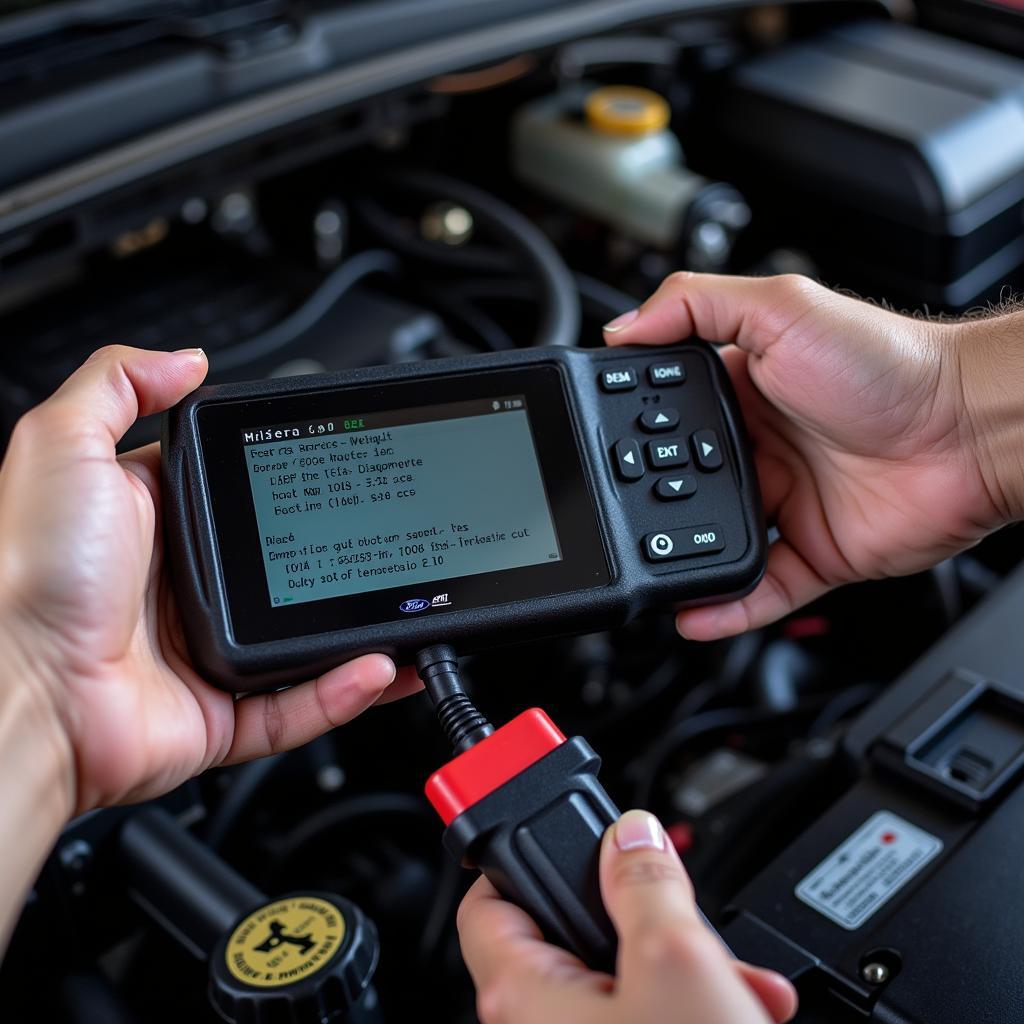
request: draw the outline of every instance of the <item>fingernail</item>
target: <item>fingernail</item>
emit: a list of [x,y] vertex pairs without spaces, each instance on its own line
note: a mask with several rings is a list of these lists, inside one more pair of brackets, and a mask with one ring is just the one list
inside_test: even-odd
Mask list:
[[608,333],[616,333],[623,330],[636,320],[639,315],[639,308],[625,312],[605,325],[602,330]]
[[386,685],[390,686],[394,682],[397,677],[397,667],[393,659],[385,655],[381,655],[387,661],[388,667],[387,671],[389,676],[388,681]]
[[664,831],[658,819],[648,812],[640,810],[632,810],[625,813],[617,822],[615,828],[615,841],[618,848],[623,851],[642,849],[664,850]]
[[205,351],[201,348],[183,348],[185,349],[176,350],[174,354],[183,355],[190,355],[196,358],[205,358]]

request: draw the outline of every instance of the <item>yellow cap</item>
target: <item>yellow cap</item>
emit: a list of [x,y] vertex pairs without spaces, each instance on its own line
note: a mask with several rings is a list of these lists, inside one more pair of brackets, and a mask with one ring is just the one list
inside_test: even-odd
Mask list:
[[657,93],[640,87],[624,86],[607,86],[596,89],[587,96],[585,103],[585,112],[588,123],[594,130],[609,134],[635,136],[650,134],[664,129],[670,121],[670,109],[665,99]]

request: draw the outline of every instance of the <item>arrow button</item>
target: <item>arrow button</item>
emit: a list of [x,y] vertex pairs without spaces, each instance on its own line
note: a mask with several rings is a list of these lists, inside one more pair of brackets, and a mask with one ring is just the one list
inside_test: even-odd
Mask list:
[[648,433],[658,433],[672,431],[678,426],[680,417],[677,410],[670,408],[656,408],[646,410],[641,414],[638,420],[641,429]]
[[672,501],[691,497],[697,490],[697,479],[691,474],[684,474],[677,477],[664,477],[658,480],[654,488],[655,496],[664,501]]
[[616,442],[613,451],[613,460],[617,474],[623,481],[630,482],[641,479],[645,472],[638,443],[634,440],[626,438]]
[[697,464],[703,471],[714,471],[720,469],[723,464],[723,457],[720,443],[715,432],[710,429],[703,429],[695,432],[691,437],[691,444]]

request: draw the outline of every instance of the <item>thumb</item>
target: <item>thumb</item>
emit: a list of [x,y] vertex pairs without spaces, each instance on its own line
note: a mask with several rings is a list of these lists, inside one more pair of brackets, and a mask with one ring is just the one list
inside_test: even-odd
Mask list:
[[834,294],[807,278],[796,274],[756,278],[693,273],[681,270],[667,277],[652,296],[637,309],[626,313],[604,326],[604,336],[609,345],[634,344],[669,344],[695,335],[712,342],[732,343],[749,352],[762,356],[774,340],[791,328],[809,309],[835,299]]
[[95,352],[42,406],[58,417],[63,413],[83,426],[97,426],[115,446],[137,418],[166,410],[201,384],[209,367],[202,349],[187,349],[176,352],[147,351],[119,345],[105,347]]
[[625,1000],[646,1010],[639,1019],[668,1020],[677,1015],[681,1006],[688,1007],[691,1019],[707,1024],[767,1024],[771,1019],[749,984],[744,981],[723,944],[706,925],[697,909],[690,880],[658,820],[647,812],[635,810],[625,813],[606,833],[601,851],[601,884],[604,901],[619,937],[617,976]]
[[723,948],[703,924],[697,910],[691,883],[658,820],[646,811],[630,810],[606,831],[602,847],[600,868],[602,896],[620,940],[618,974],[622,978],[642,978],[648,975],[653,964],[652,952],[660,946],[668,959],[684,951],[682,946],[693,947],[690,952],[712,959],[719,955],[724,962],[728,959]]

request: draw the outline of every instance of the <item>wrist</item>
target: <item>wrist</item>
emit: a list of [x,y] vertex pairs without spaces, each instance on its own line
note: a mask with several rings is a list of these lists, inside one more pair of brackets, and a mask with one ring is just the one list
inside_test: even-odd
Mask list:
[[1024,519],[1024,312],[961,324],[957,346],[958,366],[965,416],[975,458],[988,495],[1003,524]]
[[55,712],[53,697],[44,680],[34,676],[19,644],[9,641],[10,621],[0,621],[0,745],[4,765],[0,777],[0,848],[5,852],[0,865],[0,957],[26,896],[61,829],[73,812],[74,803],[74,759],[66,731]]
[[18,767],[24,771],[23,779],[41,793],[40,813],[59,829],[74,813],[76,794],[74,753],[59,703],[59,689],[49,668],[39,656],[43,645],[34,645],[26,634],[31,630],[17,626],[17,617],[4,604],[0,604],[0,706],[0,750],[4,751],[6,764],[12,763],[7,752],[30,749],[33,755]]

